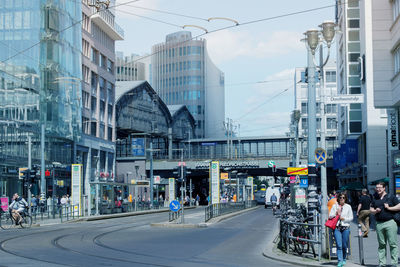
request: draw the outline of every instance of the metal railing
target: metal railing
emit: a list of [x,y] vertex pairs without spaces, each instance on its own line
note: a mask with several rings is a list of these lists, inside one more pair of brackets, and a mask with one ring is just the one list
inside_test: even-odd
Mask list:
[[[287,254],[290,254],[290,243],[300,242],[309,243],[312,247],[315,243],[318,247],[318,259],[320,262],[322,252],[321,250],[322,238],[321,229],[322,225],[319,222],[319,217],[315,212],[313,219],[314,223],[305,223],[296,221],[289,219],[280,219],[280,241],[281,247],[285,250]],[[302,235],[295,234],[295,229],[303,226],[304,230]],[[305,232],[305,236],[301,236],[304,234]],[[294,248],[296,248],[295,245],[294,243]]]
[[182,211],[182,209],[178,210],[177,212],[169,211],[169,222],[175,221],[176,220],[181,217]]
[[213,218],[226,214],[232,213],[241,210],[247,209],[253,207],[257,205],[257,201],[251,200],[253,201],[238,202],[220,203],[209,205],[205,210],[205,222],[206,222]]
[[43,222],[47,221],[48,222],[59,222],[57,221],[64,222],[81,217],[79,213],[80,209],[79,205],[61,205],[55,204],[53,205],[43,205],[35,206],[31,207],[31,214],[33,223]]

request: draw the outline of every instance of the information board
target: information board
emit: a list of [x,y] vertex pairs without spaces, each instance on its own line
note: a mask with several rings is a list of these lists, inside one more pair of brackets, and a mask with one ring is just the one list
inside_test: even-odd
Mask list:
[[143,138],[132,138],[132,155],[135,157],[144,157],[145,155],[145,139]]
[[175,178],[169,178],[169,189],[168,193],[169,191],[168,198],[169,196],[169,201],[171,204],[171,201],[175,200]]
[[400,177],[398,176],[396,176],[396,194],[400,194]]
[[82,203],[81,199],[82,193],[81,193],[82,173],[82,164],[72,164],[71,173],[71,204],[74,205],[79,205],[79,215],[82,215]]
[[220,176],[220,166],[218,161],[212,161],[210,165],[210,191],[211,199],[210,197],[211,203],[208,204],[215,204],[220,202],[220,194],[219,190]]

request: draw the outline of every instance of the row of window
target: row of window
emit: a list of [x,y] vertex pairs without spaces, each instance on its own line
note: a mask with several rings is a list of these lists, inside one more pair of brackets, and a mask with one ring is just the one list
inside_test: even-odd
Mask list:
[[200,90],[191,90],[187,91],[175,92],[170,92],[165,94],[166,102],[171,104],[176,103],[181,101],[196,100],[200,100],[202,95]]
[[[84,117],[82,117],[82,130],[85,134],[90,135],[96,136],[97,123],[92,121],[88,118]],[[106,136],[106,130],[107,132],[107,138],[110,142],[112,139],[112,127],[106,127],[104,124],[100,123],[99,132],[98,138],[99,137],[104,139]]]
[[166,78],[161,80],[161,88],[169,88],[180,85],[201,85],[202,83],[202,76],[179,76],[181,77],[176,77]]
[[[333,129],[331,130],[337,129],[337,119],[335,118],[326,118],[326,129]],[[304,129],[308,129],[307,120],[307,118],[301,118],[301,128]],[[321,118],[317,118],[316,120],[317,122],[317,129],[321,129]]]
[[[325,104],[325,113],[328,114],[336,114],[337,112],[337,105],[335,104]],[[301,113],[303,114],[307,114],[308,112],[308,103],[306,102],[302,102],[301,105]],[[320,110],[320,102],[317,102],[316,105],[316,110],[318,114]]]
[[103,68],[108,72],[112,74],[114,73],[114,62],[112,61],[104,55],[102,54],[97,50],[93,47],[91,47],[91,61],[96,64]]
[[395,50],[393,55],[394,59],[394,73],[396,74],[400,72],[400,46],[395,49],[397,50]]
[[199,46],[186,46],[182,47],[176,48],[171,48],[167,50],[164,50],[164,55],[170,57],[174,57],[179,54],[179,56],[194,55],[201,55],[203,47]]
[[166,64],[158,66],[158,70],[162,73],[169,73],[174,71],[191,70],[201,70],[201,61],[182,61],[184,62],[179,62]]

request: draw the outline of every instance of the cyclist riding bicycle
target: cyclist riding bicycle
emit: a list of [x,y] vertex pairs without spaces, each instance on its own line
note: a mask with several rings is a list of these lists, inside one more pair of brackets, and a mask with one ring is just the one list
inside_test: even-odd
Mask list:
[[11,211],[13,217],[17,225],[21,222],[22,218],[21,215],[25,210],[28,206],[28,204],[25,200],[25,199],[19,196],[16,192],[13,196],[12,200],[13,200],[9,208]]
[[276,197],[275,193],[273,193],[270,199],[270,201],[272,205],[273,213],[275,214],[276,209],[277,205],[277,195]]

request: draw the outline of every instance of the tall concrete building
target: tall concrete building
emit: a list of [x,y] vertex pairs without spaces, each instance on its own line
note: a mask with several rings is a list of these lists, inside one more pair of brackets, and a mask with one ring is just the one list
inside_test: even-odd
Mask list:
[[341,1],[337,0],[336,19],[340,33],[336,36],[337,44],[338,95],[350,95],[363,94],[363,103],[352,103],[340,105],[338,119],[340,147],[335,152],[336,164],[339,174],[340,184],[346,184],[357,181],[361,182],[365,185],[373,181],[387,177],[388,173],[388,165],[386,153],[387,148],[386,135],[387,116],[385,111],[374,108],[374,97],[377,85],[382,90],[381,80],[386,78],[389,74],[384,72],[387,67],[384,59],[379,57],[381,47],[374,40],[374,33],[379,36],[378,32],[384,29],[383,21],[376,21],[375,25],[371,19],[371,2],[380,10],[390,1],[373,1],[355,0]]
[[400,47],[399,43],[400,37],[400,0],[386,1],[373,0],[371,1],[360,1],[361,19],[361,26],[365,27],[365,58],[363,57],[365,66],[364,75],[367,80],[372,79],[373,90],[374,94],[373,99],[375,107],[381,109],[382,114],[387,109],[387,140],[389,183],[389,189],[391,193],[400,194],[400,168],[399,123],[400,87]]
[[152,47],[151,71],[150,76],[152,86],[167,105],[186,105],[196,121],[196,137],[200,138],[209,137],[224,137],[224,131],[223,125],[225,117],[225,108],[224,75],[212,62],[207,53],[206,40],[202,39],[192,39],[191,33],[187,31],[181,31],[167,35],[164,43],[157,44]]
[[[92,208],[94,205],[94,195],[90,193],[91,186],[94,189],[96,181],[113,181],[115,170],[115,121],[114,117],[115,109],[114,103],[115,99],[115,42],[123,39],[124,34],[122,29],[115,22],[115,15],[113,10],[102,7],[100,12],[92,5],[93,1],[89,0],[82,0],[82,7],[82,99],[82,139],[77,145],[77,157],[79,162],[83,164],[83,193],[91,197],[90,201]],[[110,6],[115,5],[115,0],[110,2]]]
[[123,52],[117,51],[116,56],[116,81],[140,81],[145,80],[150,82],[150,70],[151,56],[148,55],[140,56],[136,54],[132,54],[129,56],[124,56]]

